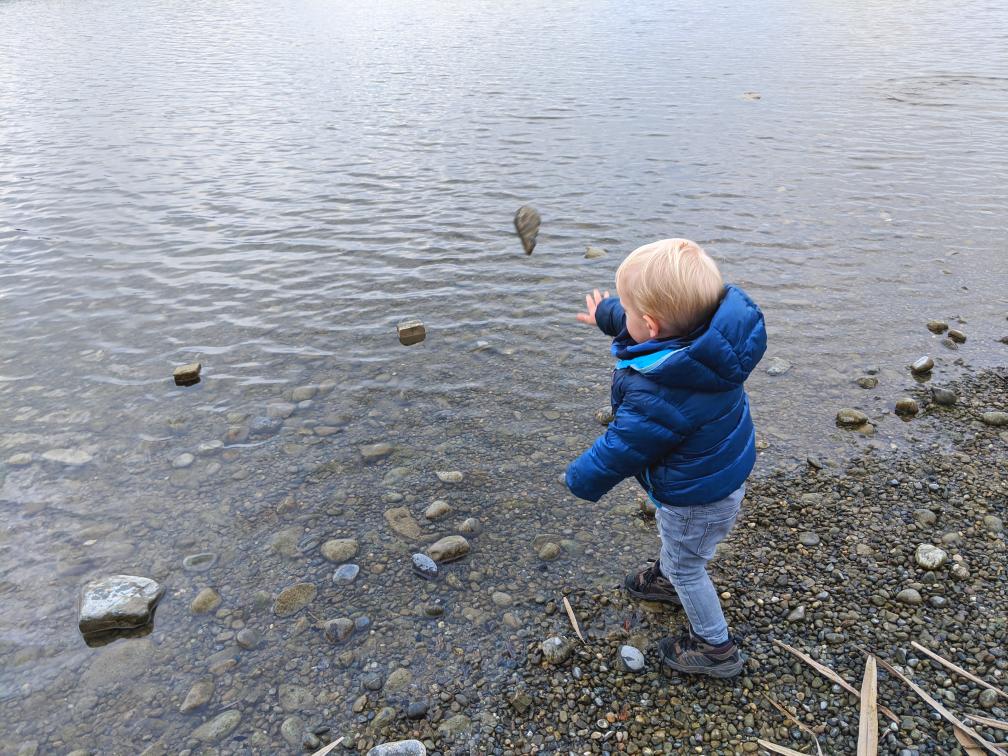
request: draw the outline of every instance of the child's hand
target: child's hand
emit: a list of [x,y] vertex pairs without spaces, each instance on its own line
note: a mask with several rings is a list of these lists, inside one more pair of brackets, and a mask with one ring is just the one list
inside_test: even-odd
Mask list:
[[586,302],[587,312],[579,312],[576,317],[578,321],[590,325],[597,325],[595,317],[595,313],[598,305],[604,298],[608,298],[610,294],[608,290],[603,294],[596,288],[593,293],[586,295]]

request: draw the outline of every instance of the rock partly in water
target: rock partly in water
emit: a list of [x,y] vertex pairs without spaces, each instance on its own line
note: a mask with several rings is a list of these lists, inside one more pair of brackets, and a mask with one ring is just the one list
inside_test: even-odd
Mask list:
[[367,752],[366,756],[426,756],[428,750],[420,740],[410,739],[384,743],[377,745],[372,748]]
[[274,602],[273,610],[277,617],[286,617],[295,614],[313,601],[317,593],[317,587],[311,583],[297,583],[283,589],[278,595]]
[[89,582],[83,587],[80,598],[78,625],[81,633],[86,636],[117,630],[128,630],[144,627],[152,621],[155,610],[165,591],[163,586],[149,578],[125,575],[113,575]]
[[947,334],[948,338],[957,344],[961,344],[966,342],[967,338],[965,334],[961,331],[956,329],[950,329]]
[[607,254],[606,250],[599,247],[589,246],[586,249],[584,256],[587,259],[599,259],[605,257]]
[[407,346],[422,342],[426,336],[426,330],[424,325],[421,320],[414,319],[398,323],[396,327],[398,338],[401,344]]
[[176,367],[173,372],[173,378],[176,385],[183,386],[188,386],[199,382],[201,373],[202,366],[200,362],[194,362]]
[[323,557],[332,562],[338,563],[348,561],[354,557],[358,551],[358,543],[356,539],[348,538],[341,539],[331,539],[322,544],[320,551]]
[[938,387],[932,387],[931,390],[932,398],[936,404],[949,407],[954,406],[957,402],[957,395],[952,391]]
[[856,428],[863,425],[868,422],[868,416],[862,411],[852,408],[844,408],[839,410],[836,416],[836,422],[838,426],[850,428]]
[[435,561],[425,554],[420,553],[412,554],[412,567],[415,573],[427,579],[432,579],[436,577],[438,573],[438,567]]
[[910,369],[915,374],[925,374],[930,372],[934,366],[934,360],[929,356],[923,356],[912,363]]
[[911,397],[904,397],[897,400],[895,407],[895,413],[900,416],[905,417],[911,417],[916,415],[919,411],[919,407],[916,401]]
[[856,382],[859,387],[866,389],[872,389],[878,386],[879,380],[873,376],[864,376],[859,378],[858,378]]
[[920,544],[915,551],[915,561],[917,565],[926,570],[935,570],[940,568],[946,563],[948,556],[944,550],[930,544]]
[[451,535],[443,538],[431,545],[428,549],[429,556],[436,562],[449,562],[463,557],[468,554],[470,550],[470,546],[467,540],[461,535]]
[[926,324],[929,331],[935,334],[940,334],[945,332],[949,327],[947,322],[939,320],[931,320]]

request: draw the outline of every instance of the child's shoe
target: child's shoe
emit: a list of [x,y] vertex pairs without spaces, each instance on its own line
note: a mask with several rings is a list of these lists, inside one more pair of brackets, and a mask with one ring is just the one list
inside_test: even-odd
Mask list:
[[734,638],[730,637],[726,643],[716,646],[708,643],[688,627],[677,637],[667,637],[659,641],[658,648],[662,664],[682,673],[707,675],[718,678],[728,678],[738,676],[744,665],[744,660]]
[[662,602],[681,606],[681,602],[672,583],[665,578],[661,571],[659,560],[655,560],[650,566],[639,572],[626,575],[624,586],[630,595],[642,600]]

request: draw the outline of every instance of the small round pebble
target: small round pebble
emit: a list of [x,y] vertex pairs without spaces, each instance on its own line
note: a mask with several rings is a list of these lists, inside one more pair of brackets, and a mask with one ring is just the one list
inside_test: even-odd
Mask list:
[[414,572],[427,579],[432,579],[436,577],[438,573],[438,565],[428,556],[421,553],[417,553],[412,555],[411,559]]

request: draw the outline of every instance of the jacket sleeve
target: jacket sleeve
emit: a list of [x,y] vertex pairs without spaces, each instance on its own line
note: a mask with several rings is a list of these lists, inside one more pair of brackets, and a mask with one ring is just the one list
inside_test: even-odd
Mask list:
[[596,323],[602,332],[613,338],[617,337],[625,328],[625,311],[617,297],[609,297],[604,299],[598,304],[595,314]]
[[571,492],[579,498],[591,501],[597,501],[623,479],[636,475],[666,455],[683,440],[683,432],[667,413],[647,409],[659,409],[657,397],[644,391],[633,391],[627,393],[606,433],[595,441],[592,447],[569,465],[566,475],[566,483]]

